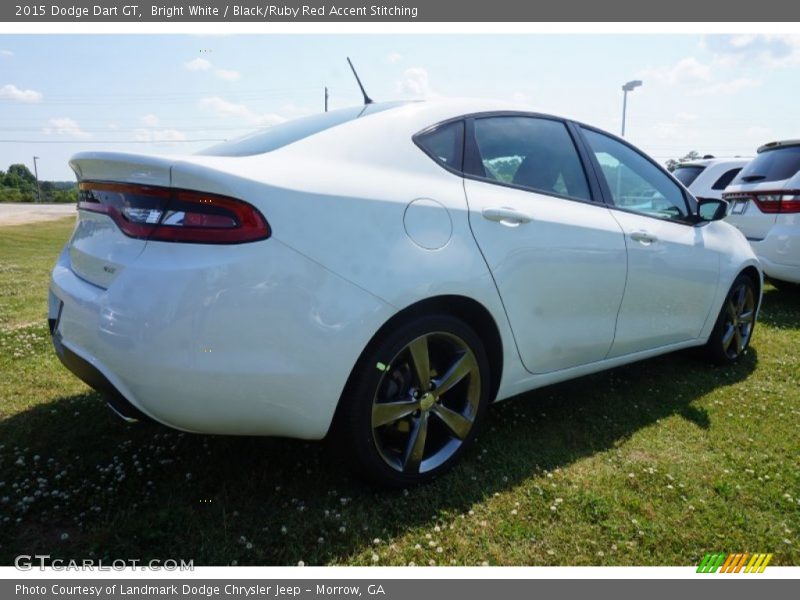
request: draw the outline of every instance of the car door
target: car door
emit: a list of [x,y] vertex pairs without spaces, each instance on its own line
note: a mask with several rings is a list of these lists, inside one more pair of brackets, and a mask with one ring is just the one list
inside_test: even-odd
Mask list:
[[705,227],[695,225],[690,217],[690,207],[683,189],[665,172],[648,158],[621,140],[588,128],[581,128],[582,134],[594,159],[594,163],[608,202],[614,206],[612,213],[624,232],[628,251],[628,274],[625,292],[617,322],[615,340],[608,357],[615,357],[687,341],[698,337],[709,315],[717,287],[720,265],[720,254],[706,247]]
[[622,299],[626,273],[626,253],[623,233],[605,205],[592,200],[600,194],[595,182],[590,184],[568,126],[557,119],[512,114],[478,117],[468,120],[465,148],[465,185],[471,229],[492,273],[510,321],[522,362],[531,373],[547,373],[604,359],[613,341],[616,317]]

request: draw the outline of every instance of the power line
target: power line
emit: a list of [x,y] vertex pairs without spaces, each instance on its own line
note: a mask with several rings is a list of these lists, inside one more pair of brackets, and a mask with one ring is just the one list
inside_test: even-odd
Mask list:
[[78,140],[24,140],[16,139],[8,140],[0,139],[0,143],[20,143],[43,144],[163,144],[186,143],[211,142],[222,142],[227,140],[224,138],[200,138],[196,139],[170,140],[88,140],[84,139]]

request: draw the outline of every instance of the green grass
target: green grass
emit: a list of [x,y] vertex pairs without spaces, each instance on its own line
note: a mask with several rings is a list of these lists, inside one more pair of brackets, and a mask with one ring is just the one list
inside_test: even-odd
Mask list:
[[320,564],[679,565],[696,564],[706,551],[773,552],[773,564],[800,565],[800,295],[767,289],[752,348],[736,367],[711,367],[691,353],[673,354],[534,392],[493,408],[479,442],[451,474],[429,486],[396,493],[373,488],[354,480],[324,444],[286,440],[185,435],[154,425],[128,426],[111,414],[96,395],[61,367],[50,348],[45,321],[48,272],[71,229],[67,222],[0,228],[0,564],[10,564],[18,553],[68,558],[182,558],[200,564]]

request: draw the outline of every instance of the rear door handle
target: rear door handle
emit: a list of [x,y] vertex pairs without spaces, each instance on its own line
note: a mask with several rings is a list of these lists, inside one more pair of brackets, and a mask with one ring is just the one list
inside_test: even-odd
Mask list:
[[639,231],[635,231],[630,234],[630,238],[643,244],[648,245],[657,241],[658,240],[657,236],[646,231],[641,230]]
[[506,207],[484,208],[481,215],[488,220],[498,222],[506,226],[515,227],[521,224],[527,223],[531,221],[532,217],[525,212]]

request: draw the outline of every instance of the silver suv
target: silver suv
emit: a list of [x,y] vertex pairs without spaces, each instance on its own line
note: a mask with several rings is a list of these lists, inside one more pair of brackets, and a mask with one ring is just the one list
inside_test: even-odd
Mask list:
[[743,232],[762,264],[765,274],[778,285],[800,283],[800,140],[788,140],[765,144],[759,148],[757,156],[745,166],[731,184],[726,189],[722,197],[731,204],[726,220]]

